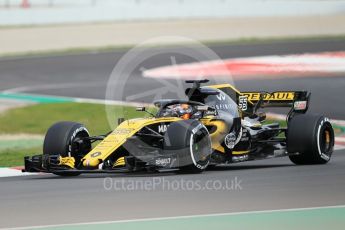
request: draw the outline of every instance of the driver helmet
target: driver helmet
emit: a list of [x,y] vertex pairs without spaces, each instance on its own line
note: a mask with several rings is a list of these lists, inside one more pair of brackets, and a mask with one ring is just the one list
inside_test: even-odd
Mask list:
[[180,118],[185,119],[183,120],[187,120],[191,118],[192,112],[192,107],[190,105],[186,104],[181,104],[179,105],[175,108]]

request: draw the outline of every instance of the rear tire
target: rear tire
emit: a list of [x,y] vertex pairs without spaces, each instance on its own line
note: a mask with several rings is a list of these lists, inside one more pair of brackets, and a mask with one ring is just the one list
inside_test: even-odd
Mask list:
[[170,124],[164,136],[164,150],[170,152],[178,154],[178,159],[180,172],[185,173],[200,173],[206,169],[209,163],[212,151],[211,142],[208,131],[205,126],[196,120],[185,120],[176,122]]
[[328,118],[320,115],[314,115],[304,114],[302,115],[298,115],[292,118],[289,123],[288,127],[287,136],[287,151],[290,153],[298,153],[298,155],[290,155],[289,157],[292,162],[298,165],[315,164],[324,164],[328,163],[331,158],[333,152],[334,144],[334,132],[331,124]]
[[[59,155],[63,157],[74,157],[76,162],[75,164],[78,165],[82,157],[86,154],[91,150],[91,141],[83,141],[81,145],[76,144],[74,141],[78,138],[89,137],[89,133],[87,129],[82,124],[73,122],[68,122],[64,121],[56,123],[49,128],[46,134],[44,141],[43,150],[43,154],[48,155]],[[62,173],[53,173],[60,176],[77,176],[81,173],[69,172],[64,172]]]

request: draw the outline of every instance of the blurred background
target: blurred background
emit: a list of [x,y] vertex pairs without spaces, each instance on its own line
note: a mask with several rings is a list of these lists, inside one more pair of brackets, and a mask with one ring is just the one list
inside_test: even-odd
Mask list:
[[[154,218],[173,216],[289,209],[342,205],[345,198],[344,168],[345,164],[345,112],[344,108],[345,70],[345,0],[99,0],[0,0],[0,178],[0,224],[0,228],[20,227],[53,224]],[[230,82],[243,91],[309,90],[312,94],[310,112],[324,114],[330,118],[336,133],[336,150],[332,162],[323,166],[294,166],[287,158],[227,166],[208,171],[201,175],[153,175],[168,180],[185,179],[202,182],[236,176],[243,181],[243,191],[167,191],[155,190],[148,192],[104,191],[103,186],[103,177],[87,175],[72,179],[43,175],[29,176],[20,172],[25,155],[41,154],[45,132],[54,123],[61,120],[69,120],[84,123],[93,135],[106,134],[117,116],[130,118],[144,115],[135,111],[133,106],[152,103],[153,99],[179,97],[186,86],[183,81],[191,78],[211,78],[216,82]],[[306,229],[344,229],[344,209],[323,208],[312,211],[281,212],[263,217],[243,214],[243,219],[202,219],[206,222],[195,221],[187,228],[206,228],[208,222],[214,228],[227,229],[232,225],[239,229],[268,229],[268,225],[273,228]],[[284,110],[275,110],[268,115],[269,122],[279,122],[284,125]],[[145,176],[134,175],[124,180],[142,181]],[[165,228],[176,228],[178,223],[170,223]],[[113,98],[113,92],[120,94]]]
[[242,1],[230,0],[171,0],[167,1],[153,0],[45,0],[1,0],[1,25],[37,25],[67,23],[119,21],[144,20],[171,19],[215,18],[234,17],[260,17],[309,16],[311,15],[318,16],[330,14],[344,14],[345,2],[340,0],[304,0],[300,1],[278,0],[246,0]]
[[202,41],[217,41],[259,38],[318,36],[341,35],[345,33],[344,22],[345,1],[339,0],[303,0],[299,1],[279,0],[246,0],[242,1],[228,0],[172,0],[166,1],[152,0],[6,0],[0,0],[0,25],[2,29],[0,33],[0,53],[7,54],[25,52],[79,48],[132,45],[142,42],[151,37],[174,35],[184,36]]

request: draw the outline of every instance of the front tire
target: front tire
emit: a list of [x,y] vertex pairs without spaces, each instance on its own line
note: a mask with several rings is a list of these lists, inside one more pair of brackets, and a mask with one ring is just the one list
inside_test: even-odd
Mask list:
[[[48,155],[59,155],[62,157],[75,157],[75,165],[78,165],[82,157],[86,154],[91,150],[91,141],[84,141],[80,144],[76,144],[75,140],[79,138],[89,137],[89,133],[85,126],[79,123],[63,121],[56,123],[49,128],[46,134],[44,141],[43,150],[43,154]],[[61,173],[53,173],[61,176],[75,176],[80,175],[80,173],[72,172],[65,172]]]
[[211,142],[208,131],[205,126],[196,120],[185,120],[176,122],[170,124],[164,136],[164,150],[177,154],[178,158],[180,172],[185,173],[200,173],[204,171],[207,167],[209,163],[212,151],[211,146]]
[[289,157],[292,162],[298,165],[313,164],[324,164],[328,163],[331,158],[333,152],[334,144],[334,131],[330,122],[328,118],[320,115],[310,115],[304,114],[302,115],[298,115],[292,118],[289,123],[288,127],[287,136],[287,149],[289,153],[298,153],[298,155],[290,155]]

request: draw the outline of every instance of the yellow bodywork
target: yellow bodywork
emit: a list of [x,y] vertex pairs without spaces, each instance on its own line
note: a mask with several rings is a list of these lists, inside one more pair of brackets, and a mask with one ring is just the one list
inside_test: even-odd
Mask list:
[[[253,105],[256,101],[260,100],[261,94],[263,93],[259,92],[241,92],[233,86],[230,84],[220,84],[218,85],[211,85],[206,87],[208,87],[222,90],[223,89],[227,88],[235,92],[239,95],[243,96],[247,96],[248,102]],[[263,100],[266,101],[293,101],[295,98],[295,92],[293,91],[278,91],[276,92],[275,92],[263,94]]]
[[230,127],[228,127],[224,121],[218,120],[214,120],[213,117],[207,117],[200,120],[207,128],[207,126],[211,127],[210,126],[214,127],[215,131],[210,133],[210,136],[212,144],[212,148],[220,152],[225,152],[224,148],[221,144],[225,135],[229,133]]
[[121,157],[117,159],[113,166],[114,167],[124,166],[125,165],[125,161],[124,157]]
[[[106,159],[117,149],[125,143],[129,137],[131,137],[141,129],[148,125],[167,122],[167,123],[174,122],[181,120],[181,118],[173,117],[165,117],[161,118],[140,118],[128,120],[123,122],[110,134],[100,143],[81,159],[83,166],[95,168]],[[214,127],[216,131],[212,132],[210,136],[212,143],[212,148],[221,152],[225,153],[224,147],[221,146],[222,139],[226,135],[230,128],[223,121],[214,119],[214,116],[209,116],[199,120],[206,126],[210,126]],[[72,157],[62,158],[61,156],[60,160],[60,164],[65,165],[69,167],[74,168],[75,164],[75,159]],[[235,92],[239,94],[241,93],[230,84],[224,84],[222,85],[213,85],[208,87],[220,89],[221,88],[228,87],[235,91]],[[113,167],[121,166],[125,164],[124,158],[120,157],[114,164]]]
[[[230,90],[235,92],[237,96],[246,96],[233,86],[230,84],[225,83],[227,84],[222,84],[214,85],[206,86],[208,87],[221,90],[224,89],[230,89]],[[241,117],[243,117],[244,116],[243,111],[239,109],[240,110],[238,110]],[[249,99],[248,98],[248,103],[252,106],[255,104]]]
[[73,157],[61,157],[60,155],[59,160],[59,165],[62,165],[67,166],[71,168],[74,168],[75,164],[75,158]]
[[122,122],[119,126],[91,151],[83,157],[82,162],[85,167],[96,167],[107,158],[118,148],[124,144],[128,138],[132,136],[137,132],[144,127],[148,125],[165,122],[174,122],[182,119],[174,117],[170,117],[168,118],[141,118],[133,119]]
[[[132,136],[145,126],[158,123],[171,122],[175,122],[181,120],[181,118],[171,117],[167,118],[142,118],[134,119],[122,122],[119,126],[91,151],[83,157],[82,162],[85,167],[96,167],[102,162],[109,157],[112,153],[126,142],[127,138]],[[211,139],[212,143],[212,148],[224,153],[224,148],[220,144],[222,140],[228,131],[229,127],[222,121],[218,120],[213,120],[212,116],[199,120],[206,126],[214,126],[216,129],[216,131],[210,134]],[[124,160],[119,157],[119,161],[115,162],[114,167],[117,166],[124,165]]]
[[[293,101],[295,96],[295,93],[293,92],[274,92],[272,93],[268,93],[263,95],[263,100],[266,101]],[[245,96],[247,96],[248,100],[252,101],[256,101],[260,100],[261,94],[260,92],[246,92],[242,94]]]
[[219,84],[217,85],[211,85],[206,87],[208,87],[217,89],[228,88],[229,88],[234,91],[238,94],[241,95],[241,92],[233,86],[230,84]]
[[[123,122],[110,134],[106,138],[87,154],[82,159],[83,166],[88,167],[96,167],[111,155],[116,150],[124,144],[127,140],[129,138],[136,134],[139,130],[146,126],[159,123],[169,123],[178,121],[183,119],[175,117],[164,117],[160,118],[140,118],[128,120]],[[225,136],[229,133],[230,127],[223,121],[218,119],[214,116],[208,116],[201,119],[200,120],[204,125],[210,129],[210,136],[212,144],[212,149],[216,150],[222,153],[225,153],[225,149],[221,144]],[[229,84],[221,84],[217,85],[211,85],[206,87],[222,90],[223,89],[229,89],[237,94],[237,96],[247,96],[249,104],[254,105],[254,102],[260,99],[261,93],[259,92],[244,92],[242,93],[233,86]],[[264,101],[280,101],[293,100],[295,95],[294,92],[276,92],[264,95]],[[60,157],[60,165],[65,165],[73,169],[76,161],[73,157]],[[112,167],[116,167],[125,165],[125,161],[124,157],[119,157]],[[248,154],[250,151],[233,151],[232,155],[239,155]],[[242,111],[238,110],[242,117],[243,116]]]
[[242,155],[247,154],[251,151],[248,150],[244,150],[246,151],[233,151],[232,154],[235,155]]

